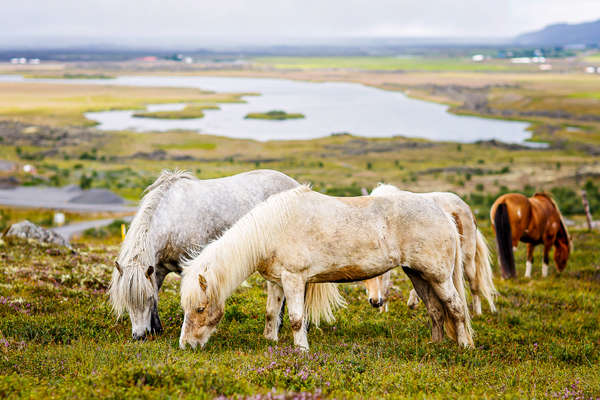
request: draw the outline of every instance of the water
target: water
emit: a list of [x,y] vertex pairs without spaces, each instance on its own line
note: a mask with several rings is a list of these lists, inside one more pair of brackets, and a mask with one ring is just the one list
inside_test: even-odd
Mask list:
[[[245,96],[246,104],[220,104],[221,110],[206,110],[204,119],[168,120],[133,117],[133,111],[86,112],[86,118],[99,122],[98,128],[104,130],[163,131],[173,129],[195,130],[201,133],[259,140],[309,139],[327,136],[333,133],[346,132],[365,137],[384,137],[401,136],[443,141],[470,142],[493,139],[511,143],[522,143],[531,136],[526,130],[528,123],[455,115],[447,112],[447,106],[409,98],[400,92],[387,91],[353,83],[326,82],[321,83],[276,79],[196,76],[184,77],[123,76],[112,80],[58,80],[62,83],[199,88],[219,92],[258,92],[261,96]],[[278,121],[243,119],[249,112],[266,112],[271,110],[281,110],[292,113],[303,113],[306,119]],[[148,110],[175,110],[183,108],[185,104],[149,105]],[[26,79],[12,77],[7,79]],[[49,82],[57,80],[38,80]]]

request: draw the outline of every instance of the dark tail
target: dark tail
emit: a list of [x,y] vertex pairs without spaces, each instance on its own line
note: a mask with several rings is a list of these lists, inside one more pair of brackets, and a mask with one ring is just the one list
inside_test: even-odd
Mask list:
[[511,227],[509,219],[507,207],[505,203],[500,203],[496,209],[496,212],[494,216],[494,222],[496,233],[496,238],[498,253],[502,271],[502,275],[504,279],[514,278],[516,275],[514,256],[512,246],[512,238]]

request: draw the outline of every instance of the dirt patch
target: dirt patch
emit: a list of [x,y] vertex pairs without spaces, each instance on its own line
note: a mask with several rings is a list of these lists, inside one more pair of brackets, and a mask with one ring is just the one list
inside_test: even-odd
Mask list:
[[436,143],[426,142],[408,141],[404,142],[398,141],[382,141],[375,142],[359,139],[351,140],[342,144],[330,145],[326,145],[324,149],[336,151],[346,155],[362,155],[370,153],[381,153],[397,151],[403,149],[419,149],[435,147]]
[[0,137],[3,145],[24,146],[47,147],[52,149],[41,153],[45,156],[52,156],[58,153],[56,149],[65,146],[75,146],[87,143],[94,139],[98,139],[102,137],[102,133],[90,128],[85,128],[63,127],[59,128],[40,125],[31,125],[13,121],[0,121]]

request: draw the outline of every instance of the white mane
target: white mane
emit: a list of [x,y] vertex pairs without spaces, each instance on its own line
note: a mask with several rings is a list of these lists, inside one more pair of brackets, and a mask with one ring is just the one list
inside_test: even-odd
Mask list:
[[383,183],[379,183],[371,192],[372,197],[373,196],[382,196],[395,195],[403,192],[400,189],[395,186],[388,184]]
[[308,186],[304,185],[271,196],[244,216],[218,239],[209,244],[196,257],[184,262],[181,285],[181,298],[183,309],[189,309],[197,306],[200,300],[199,296],[201,292],[198,275],[202,274],[207,282],[206,294],[208,298],[221,303],[256,269],[258,263],[268,255],[269,249],[268,244],[272,242],[284,228],[289,215],[288,205],[300,194],[311,190]]
[[155,256],[154,241],[149,238],[149,232],[155,211],[174,182],[184,179],[195,179],[188,171],[177,170],[171,171],[164,170],[155,182],[146,189],[139,208],[131,224],[121,248],[117,261],[122,269],[122,275],[115,267],[109,289],[110,299],[113,309],[118,315],[122,314],[128,304],[133,307],[141,306],[147,297],[154,296],[155,291],[152,282],[146,277],[145,272],[149,266],[154,266]]

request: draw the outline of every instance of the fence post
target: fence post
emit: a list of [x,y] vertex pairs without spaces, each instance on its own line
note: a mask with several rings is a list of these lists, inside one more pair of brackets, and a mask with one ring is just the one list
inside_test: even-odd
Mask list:
[[584,209],[586,216],[588,228],[589,231],[593,230],[592,229],[592,218],[590,210],[589,203],[587,198],[587,194],[585,190],[581,190],[581,195]]

